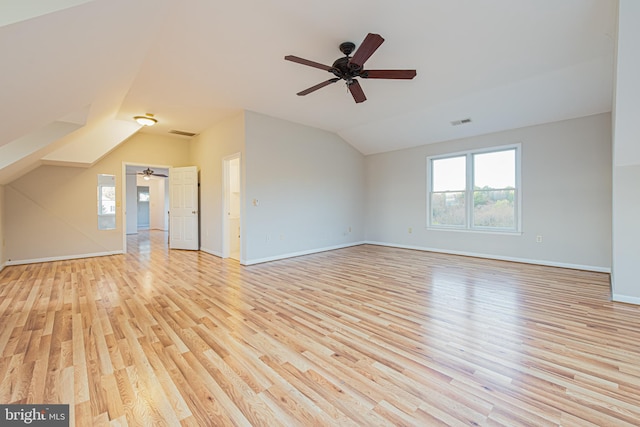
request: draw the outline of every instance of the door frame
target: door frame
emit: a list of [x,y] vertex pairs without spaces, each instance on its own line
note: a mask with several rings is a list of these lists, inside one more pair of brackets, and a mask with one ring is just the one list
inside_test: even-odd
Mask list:
[[222,258],[230,258],[230,240],[229,219],[228,214],[230,210],[230,161],[237,159],[239,163],[238,173],[239,175],[240,199],[240,237],[240,263],[242,263],[243,255],[243,245],[242,243],[244,234],[243,231],[243,202],[244,197],[242,173],[242,157],[240,152],[238,152],[223,158],[223,190],[222,221]]
[[126,207],[127,193],[127,166],[142,167],[148,167],[152,169],[167,169],[169,176],[172,166],[168,165],[163,165],[144,163],[128,162],[122,161],[122,169],[121,182],[120,184],[122,197],[121,198],[121,203],[122,207],[121,211],[121,215],[123,247],[123,253],[127,253],[127,223],[126,213],[127,205]]

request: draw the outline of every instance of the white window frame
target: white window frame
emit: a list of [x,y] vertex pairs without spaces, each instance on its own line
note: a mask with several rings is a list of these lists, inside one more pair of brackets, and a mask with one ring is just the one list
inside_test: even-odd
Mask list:
[[[501,146],[497,146],[433,156],[427,156],[427,198],[426,203],[427,225],[427,229],[473,232],[480,232],[506,234],[522,234],[522,195],[521,170],[521,144],[517,143]],[[514,214],[515,227],[511,228],[473,226],[474,170],[473,155],[505,151],[515,150],[515,181]],[[455,225],[437,225],[432,224],[432,215],[431,206],[433,178],[433,172],[432,161],[437,160],[458,157],[466,156],[465,197],[465,222],[463,226]]]

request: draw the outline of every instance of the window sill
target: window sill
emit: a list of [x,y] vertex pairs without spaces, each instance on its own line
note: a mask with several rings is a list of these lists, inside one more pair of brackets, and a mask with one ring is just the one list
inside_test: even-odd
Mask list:
[[466,233],[487,234],[500,235],[519,236],[523,234],[523,232],[518,230],[503,230],[481,229],[472,229],[449,227],[437,227],[430,226],[426,227],[427,231],[434,231],[457,232]]

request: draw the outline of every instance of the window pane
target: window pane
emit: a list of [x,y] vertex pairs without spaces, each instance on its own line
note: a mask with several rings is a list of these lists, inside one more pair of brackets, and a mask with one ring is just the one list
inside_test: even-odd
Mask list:
[[465,226],[465,192],[444,192],[442,193],[432,193],[430,207],[431,205],[431,225],[460,226]]
[[102,194],[101,196],[101,200],[106,201],[115,201],[115,187],[111,186],[105,186],[101,187],[101,189]]
[[115,214],[115,202],[103,202],[101,205],[101,210],[100,214],[104,215],[107,214]]
[[515,190],[490,190],[486,191],[476,190],[473,195],[473,225],[477,227],[504,228],[512,229],[516,227],[515,220],[515,207],[514,209]]
[[432,160],[432,186],[431,191],[437,192],[448,191],[464,191],[466,188],[466,156],[459,156],[461,157],[456,157]]
[[106,174],[98,174],[97,197],[98,229],[101,230],[115,229],[116,225],[116,195],[115,176]]
[[509,150],[487,153],[475,154],[473,157],[474,165],[474,189],[492,189],[515,188],[515,179],[516,173],[515,168],[515,150]]

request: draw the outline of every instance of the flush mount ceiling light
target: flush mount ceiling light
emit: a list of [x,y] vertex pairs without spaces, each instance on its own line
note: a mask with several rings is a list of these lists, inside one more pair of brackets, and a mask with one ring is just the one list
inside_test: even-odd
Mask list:
[[157,123],[157,119],[155,119],[153,114],[148,113],[144,116],[135,116],[134,118],[138,124],[145,126],[151,126]]

